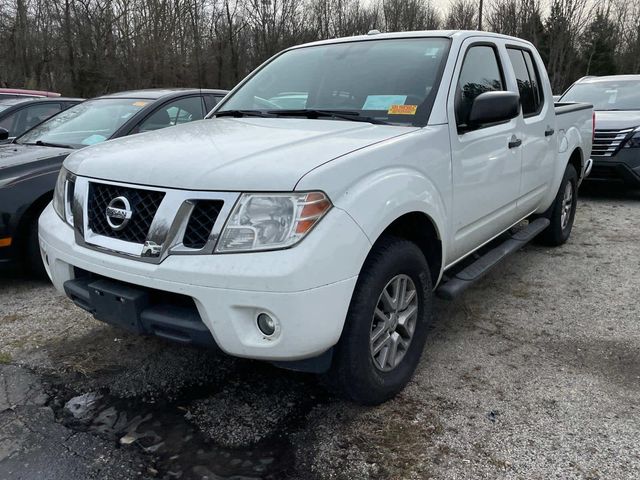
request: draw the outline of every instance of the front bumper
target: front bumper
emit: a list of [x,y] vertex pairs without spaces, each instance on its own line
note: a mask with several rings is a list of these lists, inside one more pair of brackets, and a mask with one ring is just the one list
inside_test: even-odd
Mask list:
[[[159,264],[141,262],[82,247],[75,243],[73,230],[48,206],[39,219],[40,244],[45,266],[56,288],[63,293],[65,283],[76,278],[79,270],[135,286],[187,296],[193,300],[202,321],[222,351],[234,356],[275,361],[293,361],[318,356],[336,344],[340,337],[358,274],[371,245],[359,226],[342,210],[334,208],[305,240],[292,249],[268,252],[208,255],[170,256]],[[262,334],[255,323],[259,313],[267,313],[279,323],[279,329],[270,339]]]
[[588,180],[595,181],[613,181],[622,182],[630,187],[636,188],[640,188],[640,149],[622,149],[612,157],[598,157],[594,158],[593,168]]

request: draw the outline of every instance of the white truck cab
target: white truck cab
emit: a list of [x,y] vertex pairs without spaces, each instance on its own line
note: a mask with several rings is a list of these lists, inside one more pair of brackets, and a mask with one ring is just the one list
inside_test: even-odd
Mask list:
[[434,294],[453,299],[501,260],[535,237],[551,245],[562,245],[571,233],[579,184],[589,170],[593,123],[590,104],[554,105],[548,78],[537,50],[525,40],[483,32],[430,31],[371,35],[299,45],[274,56],[243,81],[203,121],[108,142],[71,154],[61,171],[53,202],[40,217],[40,242],[43,260],[54,285],[96,318],[144,334],[218,348],[230,355],[269,361],[283,367],[320,373],[342,395],[360,403],[379,403],[395,395],[410,379],[424,347]]

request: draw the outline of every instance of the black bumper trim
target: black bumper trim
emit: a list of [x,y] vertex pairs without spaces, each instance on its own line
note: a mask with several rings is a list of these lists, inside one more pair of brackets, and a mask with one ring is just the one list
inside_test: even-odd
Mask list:
[[156,298],[159,292],[108,279],[98,279],[89,277],[70,280],[64,283],[64,289],[68,297],[79,307],[89,312],[98,320],[139,334],[152,335],[185,344],[191,344],[220,350],[210,332],[203,322],[195,306],[168,304]]

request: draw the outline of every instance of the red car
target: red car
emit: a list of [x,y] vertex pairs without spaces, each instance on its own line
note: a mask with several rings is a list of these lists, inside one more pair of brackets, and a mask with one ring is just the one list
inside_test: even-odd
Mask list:
[[8,98],[31,97],[60,97],[62,94],[53,92],[32,90],[18,89],[4,88],[0,88],[0,98]]

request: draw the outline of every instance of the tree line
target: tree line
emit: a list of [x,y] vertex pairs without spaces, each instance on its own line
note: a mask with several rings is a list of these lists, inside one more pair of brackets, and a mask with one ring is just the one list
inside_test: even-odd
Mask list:
[[537,46],[547,66],[554,92],[560,92],[580,76],[640,72],[640,2],[621,0],[452,0],[447,11],[441,11],[428,0],[0,0],[0,85],[59,91],[66,95],[87,97],[127,89],[167,86],[185,86],[231,88],[254,68],[283,48],[308,41],[361,34],[373,29],[384,31],[402,31],[432,29],[477,29],[481,17],[482,28],[527,39]]

